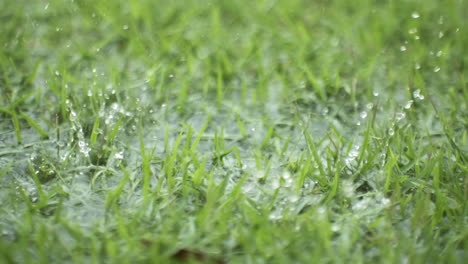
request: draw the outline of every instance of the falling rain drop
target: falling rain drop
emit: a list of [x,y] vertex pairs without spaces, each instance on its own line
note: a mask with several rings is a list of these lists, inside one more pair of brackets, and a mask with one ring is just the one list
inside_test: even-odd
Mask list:
[[360,114],[360,117],[363,119],[365,119],[367,116],[368,115],[366,111],[362,111]]
[[415,19],[420,18],[420,14],[417,12],[413,12],[411,15],[411,17]]
[[403,107],[406,109],[410,109],[413,103],[413,100],[409,100],[405,106]]
[[397,112],[395,117],[397,121],[399,121],[403,120],[406,116],[407,115],[403,112]]

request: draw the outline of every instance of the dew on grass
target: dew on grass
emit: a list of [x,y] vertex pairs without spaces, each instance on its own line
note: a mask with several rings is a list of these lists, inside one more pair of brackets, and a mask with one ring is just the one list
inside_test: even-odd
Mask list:
[[394,129],[393,128],[389,128],[388,132],[389,136],[393,136],[395,133]]
[[420,18],[420,14],[419,13],[415,11],[415,13],[414,11],[411,15],[411,17],[415,19]]

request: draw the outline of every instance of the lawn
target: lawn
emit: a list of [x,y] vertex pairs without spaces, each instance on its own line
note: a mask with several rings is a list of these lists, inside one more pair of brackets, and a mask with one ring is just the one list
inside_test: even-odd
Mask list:
[[315,0],[209,1],[37,0],[0,0],[0,263],[411,263],[464,263],[468,257],[468,19],[468,2],[464,0]]

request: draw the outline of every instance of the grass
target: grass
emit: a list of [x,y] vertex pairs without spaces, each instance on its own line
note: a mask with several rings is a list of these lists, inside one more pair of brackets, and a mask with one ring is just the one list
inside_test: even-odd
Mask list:
[[344,1],[150,1],[58,0],[44,1],[0,1],[1,40],[0,63],[0,263],[374,263],[463,263],[467,258],[468,166],[467,123],[468,30],[466,19],[468,4],[465,0],[431,1]]

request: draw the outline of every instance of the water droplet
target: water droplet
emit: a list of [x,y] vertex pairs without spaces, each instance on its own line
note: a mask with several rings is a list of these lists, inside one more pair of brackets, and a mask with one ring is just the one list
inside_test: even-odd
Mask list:
[[421,94],[421,90],[419,89],[418,89],[413,92],[413,96],[415,99],[424,100],[425,97],[423,97],[425,96]]
[[443,53],[440,49],[436,54],[437,58],[438,57],[442,56]]
[[413,34],[417,33],[417,28],[413,28],[408,31],[409,34]]
[[441,68],[439,66],[435,66],[433,70],[435,73],[439,72]]
[[395,117],[397,121],[401,121],[402,120],[406,117],[406,113],[404,112],[397,112]]
[[330,108],[326,107],[322,110],[322,115],[324,115],[324,116],[328,114],[329,113],[329,109]]
[[127,25],[123,25],[122,29],[123,27],[123,30],[128,30],[129,28],[129,26]]
[[444,22],[444,17],[442,16],[440,16],[438,22],[438,24],[443,24]]
[[420,18],[420,14],[417,12],[413,12],[411,15],[411,17],[415,19]]
[[294,194],[292,195],[291,195],[288,197],[290,202],[295,203],[299,200],[299,196]]
[[410,109],[413,103],[413,100],[409,100],[405,106],[403,107],[406,109]]
[[367,116],[368,115],[366,111],[362,111],[360,114],[360,117],[363,119],[365,119]]
[[55,75],[58,76],[60,76],[60,72],[59,71],[55,71]]
[[366,106],[366,108],[370,110],[371,109],[374,107],[373,103],[368,103]]
[[44,10],[47,10],[49,7],[49,3],[47,3],[44,8]]
[[379,96],[379,92],[375,91],[374,90],[373,95],[374,97],[378,97]]
[[415,69],[417,70],[421,69],[421,65],[418,63],[415,64]]
[[87,95],[89,97],[93,96],[92,95],[92,91],[90,90],[88,90]]
[[169,77],[171,79],[175,78],[174,77],[174,74],[170,74]]
[[97,71],[96,67],[95,69],[94,67],[92,70],[93,73],[96,73]]
[[400,45],[400,51],[404,52],[405,51],[407,50],[406,46],[402,45],[401,47]]
[[444,34],[441,30],[438,34],[439,39],[440,38],[443,38],[444,36]]
[[421,38],[419,37],[421,36],[418,35],[414,36],[415,41],[416,40],[419,40]]
[[391,127],[388,131],[388,134],[391,136],[393,136],[395,133],[394,129],[392,128]]
[[122,160],[124,157],[124,152],[122,151],[118,152],[114,155],[115,160],[116,159]]

